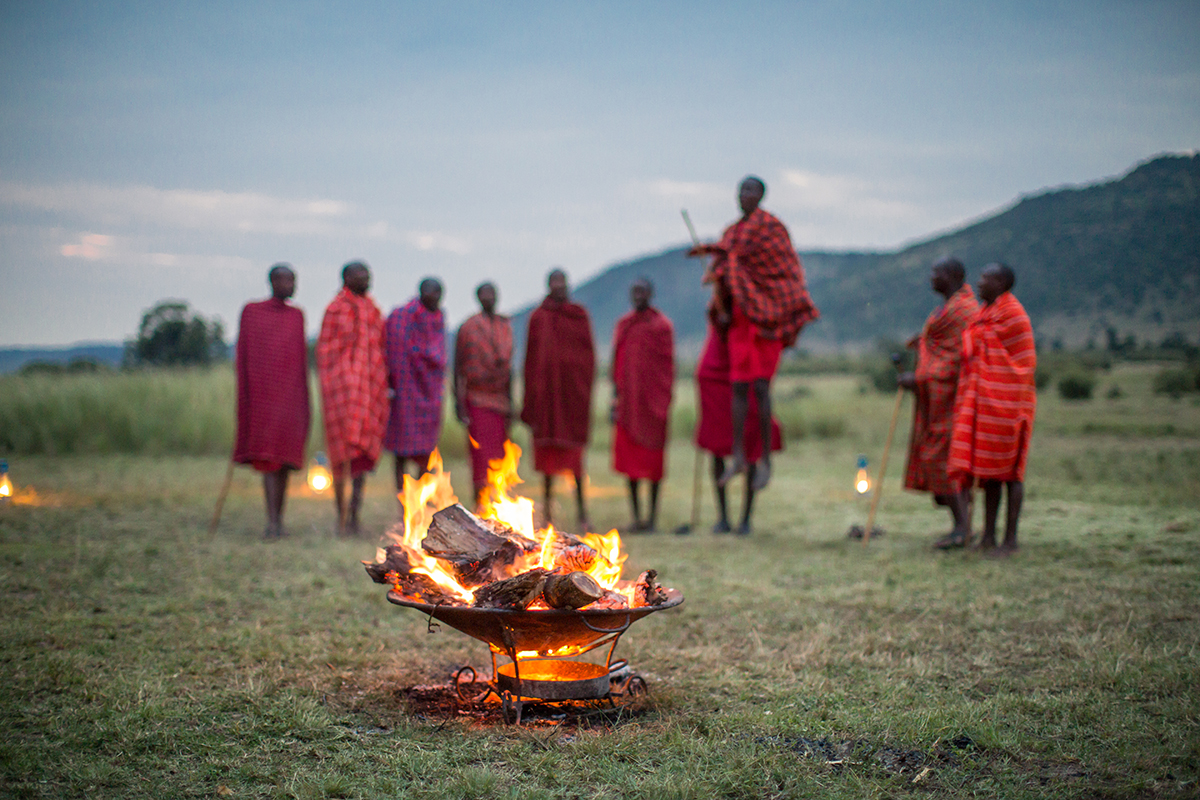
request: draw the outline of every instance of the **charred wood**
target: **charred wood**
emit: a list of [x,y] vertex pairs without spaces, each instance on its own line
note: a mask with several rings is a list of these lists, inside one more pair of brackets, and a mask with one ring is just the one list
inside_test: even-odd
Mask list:
[[475,592],[474,607],[520,610],[524,610],[540,596],[548,571],[544,569],[537,568],[507,579],[500,580],[484,585]]
[[604,590],[587,573],[575,571],[567,574],[551,573],[547,575],[542,591],[542,596],[551,608],[560,609],[565,608],[578,609],[593,603],[603,596]]

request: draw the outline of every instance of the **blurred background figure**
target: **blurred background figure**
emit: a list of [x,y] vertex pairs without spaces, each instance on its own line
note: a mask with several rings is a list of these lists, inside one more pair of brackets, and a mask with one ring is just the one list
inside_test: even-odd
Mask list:
[[447,363],[444,316],[440,307],[443,291],[441,283],[433,278],[425,278],[419,285],[419,294],[403,306],[393,309],[385,323],[385,346],[389,387],[392,392],[389,416],[383,446],[395,455],[395,478],[397,493],[402,492],[407,459],[414,460],[418,476],[428,469],[429,459],[440,438],[445,372]]

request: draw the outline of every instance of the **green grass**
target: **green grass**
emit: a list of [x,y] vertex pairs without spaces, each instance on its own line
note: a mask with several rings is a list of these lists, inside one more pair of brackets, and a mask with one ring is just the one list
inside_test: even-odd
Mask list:
[[[346,798],[1194,797],[1200,778],[1200,542],[1200,406],[1152,394],[1153,367],[1116,367],[1104,380],[1120,383],[1121,398],[1071,402],[1043,393],[1030,461],[1020,556],[1005,562],[931,551],[929,542],[948,527],[948,514],[899,489],[911,405],[903,409],[878,521],[888,532],[865,548],[844,535],[868,510],[850,489],[857,452],[879,463],[893,397],[861,390],[854,375],[785,377],[777,388],[779,412],[789,430],[806,432],[779,456],[776,481],[759,500],[754,537],[626,536],[627,574],[653,566],[688,598],[680,609],[650,616],[633,627],[617,649],[646,676],[652,693],[628,714],[585,725],[510,727],[420,715],[400,689],[444,681],[457,665],[488,663],[485,646],[445,627],[431,635],[421,614],[391,606],[357,561],[373,557],[374,542],[332,539],[332,503],[294,486],[286,516],[293,536],[275,545],[261,542],[261,488],[253,472],[237,471],[221,528],[211,540],[205,530],[225,468],[220,455],[38,455],[9,459],[22,502],[0,507],[0,797],[211,797]],[[693,450],[679,438],[672,444],[660,526],[668,530],[690,515]],[[609,472],[607,452],[591,451],[593,518],[616,526],[628,519],[621,479]],[[365,523],[379,532],[396,516],[385,468],[369,481]],[[465,464],[449,461],[460,497],[470,490]],[[675,411],[677,423],[695,412],[685,383]],[[703,521],[712,524],[711,500],[705,495]]]

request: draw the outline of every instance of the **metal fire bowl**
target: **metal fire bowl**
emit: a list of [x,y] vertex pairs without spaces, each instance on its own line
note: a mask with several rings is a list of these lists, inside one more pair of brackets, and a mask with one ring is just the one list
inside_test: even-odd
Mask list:
[[659,605],[625,609],[543,610],[522,611],[427,604],[409,599],[393,590],[388,592],[387,601],[400,606],[417,609],[467,635],[490,645],[502,652],[534,651],[544,654],[569,646],[587,648],[608,637],[621,634],[634,622],[654,612],[678,606],[684,602],[683,594],[675,589],[666,589],[667,601]]
[[519,662],[520,678],[518,683],[516,672],[517,662],[511,662],[499,665],[496,670],[497,687],[514,695],[547,700],[572,700],[601,699],[606,697],[612,692],[609,669],[605,666],[586,662],[549,659],[527,659]]

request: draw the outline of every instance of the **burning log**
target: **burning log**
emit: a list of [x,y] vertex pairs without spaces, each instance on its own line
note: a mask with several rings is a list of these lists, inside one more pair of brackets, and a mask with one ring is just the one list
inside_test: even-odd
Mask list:
[[657,606],[667,601],[668,596],[664,589],[656,583],[657,574],[656,570],[651,569],[640,574],[635,584],[633,594],[633,607],[648,606]]
[[[443,509],[434,514],[421,548],[434,557],[450,562],[453,566],[456,577],[463,586],[469,588],[503,577],[518,559],[537,549],[537,543],[519,535],[497,522],[485,522],[458,503]],[[503,536],[495,532],[498,526],[506,531]]]
[[617,592],[610,590],[604,590],[603,595],[593,604],[589,608],[594,609],[617,610],[629,608],[629,603],[625,596]]
[[551,608],[560,609],[565,608],[578,609],[596,602],[603,596],[604,590],[585,572],[575,571],[564,575],[553,572],[547,575],[542,590],[542,596]]
[[463,605],[462,600],[446,591],[427,575],[420,573],[412,572],[412,560],[409,554],[411,549],[403,545],[391,545],[386,548],[384,561],[380,562],[363,562],[367,573],[375,582],[390,585],[399,593],[409,598],[435,605]]
[[391,545],[386,548],[385,559],[381,562],[373,562],[363,561],[366,571],[375,583],[390,583],[385,577],[388,572],[395,572],[403,575],[411,572],[412,566],[411,561],[408,555],[409,548],[403,545]]
[[474,606],[481,608],[524,610],[541,595],[544,584],[549,571],[541,568],[536,568],[507,579],[495,581],[479,588],[474,594]]

